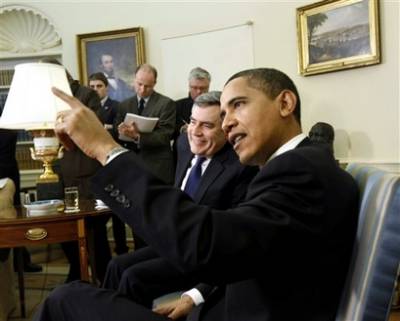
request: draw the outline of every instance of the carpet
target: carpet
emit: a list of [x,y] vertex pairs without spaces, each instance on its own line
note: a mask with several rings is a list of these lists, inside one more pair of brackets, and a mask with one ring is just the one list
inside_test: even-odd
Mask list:
[[19,293],[18,288],[17,275],[15,275],[15,284],[17,296],[16,300],[17,304],[17,308],[13,312],[8,320],[19,321],[24,321],[31,320],[35,312],[40,304],[48,295],[53,289],[59,285],[63,284],[66,278],[66,273],[53,273],[47,270],[46,266],[43,266],[43,272],[39,273],[24,273],[25,293],[25,300],[26,318],[21,318],[21,314],[19,300]]

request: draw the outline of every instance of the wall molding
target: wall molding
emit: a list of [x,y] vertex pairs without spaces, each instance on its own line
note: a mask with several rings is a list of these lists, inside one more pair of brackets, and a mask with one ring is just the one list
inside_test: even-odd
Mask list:
[[2,59],[7,58],[18,57],[36,54],[44,55],[47,52],[61,51],[62,40],[56,28],[49,18],[35,9],[29,7],[13,5],[0,8],[0,56]]

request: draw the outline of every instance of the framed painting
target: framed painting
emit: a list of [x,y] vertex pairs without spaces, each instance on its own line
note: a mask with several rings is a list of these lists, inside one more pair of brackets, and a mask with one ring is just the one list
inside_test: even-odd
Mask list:
[[304,76],[376,64],[381,63],[379,24],[379,0],[328,0],[297,8],[297,27],[298,41],[299,73]]
[[126,29],[77,35],[77,47],[79,70],[81,84],[88,85],[90,75],[97,72],[102,72],[107,77],[108,83],[108,93],[109,97],[115,100],[120,101],[132,96],[134,94],[133,85],[134,73],[137,66],[145,62],[144,45],[144,39],[142,27]]

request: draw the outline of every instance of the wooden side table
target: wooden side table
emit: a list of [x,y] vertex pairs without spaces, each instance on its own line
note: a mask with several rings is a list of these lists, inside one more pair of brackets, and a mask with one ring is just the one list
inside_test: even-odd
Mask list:
[[[87,236],[85,226],[85,218],[87,217],[108,214],[112,212],[109,209],[95,210],[95,200],[80,200],[80,211],[76,213],[66,213],[62,212],[55,214],[32,217],[27,216],[26,210],[21,207],[17,207],[17,218],[11,219],[0,219],[0,248],[11,248],[44,244],[59,243],[69,241],[78,241],[81,277],[82,280],[89,281],[87,241]],[[25,299],[24,290],[23,269],[21,264],[19,264],[18,275],[20,303],[22,317],[25,317]]]

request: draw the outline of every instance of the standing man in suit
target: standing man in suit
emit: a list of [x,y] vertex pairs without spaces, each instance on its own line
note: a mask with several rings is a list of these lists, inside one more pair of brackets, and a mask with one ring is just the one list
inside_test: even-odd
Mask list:
[[[58,134],[67,134],[89,155],[99,160],[105,166],[93,180],[97,195],[130,225],[139,228],[142,236],[155,251],[182,272],[199,280],[217,286],[206,302],[194,308],[186,320],[236,321],[277,320],[325,321],[334,320],[347,273],[356,230],[358,209],[358,188],[351,176],[339,167],[328,150],[312,145],[302,132],[300,124],[300,99],[295,85],[287,75],[275,69],[260,68],[242,71],[232,76],[225,85],[221,98],[222,127],[242,164],[261,166],[260,171],[250,183],[245,200],[234,208],[222,211],[196,204],[181,191],[162,184],[149,173],[136,155],[121,148],[98,123],[89,130],[97,134],[88,136],[88,127],[75,124],[93,123],[94,115],[75,99],[54,88],[56,95],[70,104],[72,110],[60,113],[63,121],[55,125]],[[59,288],[49,296],[34,320],[113,320],[117,321],[170,320],[164,315],[160,315],[110,290],[101,289],[79,282]]]
[[200,67],[196,67],[190,71],[188,79],[189,91],[188,97],[180,99],[176,101],[176,126],[175,137],[178,137],[183,127],[189,123],[191,114],[191,110],[195,99],[200,95],[209,91],[210,81],[211,83],[211,77],[210,73],[206,70]]
[[[157,70],[152,66],[148,64],[139,65],[135,72],[134,86],[136,91],[136,95],[122,102],[116,120],[116,124],[118,124],[118,133],[131,138],[133,142],[119,141],[123,146],[136,152],[141,159],[145,162],[151,172],[167,184],[173,184],[175,166],[170,142],[175,128],[175,104],[173,100],[159,93],[154,90],[157,80]],[[140,132],[135,123],[126,124],[124,121],[126,113],[132,113],[148,117],[156,117],[160,119],[153,131],[149,133]],[[134,232],[135,250],[144,246],[147,244]]]
[[[115,133],[114,129],[115,119],[118,111],[119,105],[118,101],[112,99],[108,97],[108,81],[103,73],[95,73],[89,76],[89,87],[96,91],[100,99],[101,103],[101,109],[98,116],[101,121],[106,129],[110,131],[110,133]],[[128,252],[129,249],[126,242],[126,236],[125,223],[120,220],[119,217],[114,214],[112,216],[112,226],[115,243],[115,253],[119,255]]]
[[[175,126],[175,104],[173,100],[153,90],[157,80],[157,70],[152,66],[148,64],[143,64],[138,67],[135,72],[134,86],[136,91],[136,95],[122,102],[120,107],[120,111],[117,116],[118,133],[132,138],[135,142],[133,143],[122,142],[124,146],[132,150],[136,151],[139,156],[149,167],[153,174],[158,177],[166,183],[173,184],[174,172],[174,167],[170,142]],[[125,125],[124,120],[126,113],[132,113],[141,115],[147,117],[159,117],[158,123],[153,131],[149,133],[140,133],[134,123]]]
[[[221,127],[220,108],[220,92],[213,91],[198,96],[195,100],[186,134],[180,136],[178,143],[178,161],[174,186],[185,191],[188,187],[189,178],[196,169],[197,160],[202,160],[201,167],[202,174],[198,186],[193,192],[191,196],[196,203],[209,206],[216,209],[227,209],[236,206],[244,199],[248,184],[258,171],[258,167],[250,167],[241,165],[234,151],[226,139]],[[179,271],[175,269],[149,247],[113,258],[108,266],[104,284],[105,288],[114,289],[151,308],[152,300],[161,295],[172,291],[186,289],[193,286],[193,282],[188,282]],[[204,284],[197,287],[197,291],[193,290],[189,293],[192,303],[201,301],[212,288]]]
[[[87,156],[78,146],[72,150],[68,150],[64,152],[64,156],[59,160],[60,168],[60,175],[65,187],[74,186],[78,186],[79,196],[80,199],[95,199],[89,183],[90,178],[102,167],[98,161]],[[94,246],[94,257],[96,269],[96,276],[100,283],[103,281],[107,265],[111,257],[111,253],[107,237],[106,223],[109,218],[105,216],[87,218],[85,221],[91,233]],[[67,77],[73,96],[92,110],[96,115],[97,119],[100,119],[101,107],[100,98],[95,91],[88,87],[81,85],[78,80],[73,79],[72,75],[66,70]],[[80,268],[78,246],[76,241],[60,243],[70,264],[70,267],[66,282],[80,279]],[[43,58],[41,62],[51,63],[55,64],[62,65],[56,58]]]
[[108,93],[111,99],[115,100],[120,102],[128,98],[133,96],[135,94],[131,87],[127,85],[123,79],[119,78],[115,75],[114,64],[113,56],[108,53],[103,53],[100,58],[100,68],[107,79],[109,84],[109,88]]
[[119,105],[118,101],[111,99],[108,94],[109,84],[107,79],[103,73],[94,73],[89,76],[89,87],[95,91],[96,91],[100,99],[101,104],[101,108],[99,112],[99,117],[100,121],[104,124],[106,129],[113,129],[108,127],[113,125],[118,109]]

